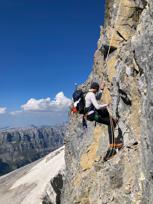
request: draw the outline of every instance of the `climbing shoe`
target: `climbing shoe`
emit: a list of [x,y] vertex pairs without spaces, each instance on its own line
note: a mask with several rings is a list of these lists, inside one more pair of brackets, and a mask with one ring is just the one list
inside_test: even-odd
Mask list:
[[113,156],[117,154],[117,152],[115,148],[109,148],[107,151],[106,155],[104,156],[103,161],[105,162],[112,158]]

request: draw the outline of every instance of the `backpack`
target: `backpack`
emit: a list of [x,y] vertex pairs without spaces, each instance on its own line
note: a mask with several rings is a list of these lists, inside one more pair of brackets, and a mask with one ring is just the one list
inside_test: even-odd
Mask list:
[[73,94],[73,100],[74,104],[72,105],[74,106],[72,111],[75,113],[78,112],[80,114],[84,114],[85,112],[85,94],[84,96],[85,93],[80,89],[81,90],[76,90]]

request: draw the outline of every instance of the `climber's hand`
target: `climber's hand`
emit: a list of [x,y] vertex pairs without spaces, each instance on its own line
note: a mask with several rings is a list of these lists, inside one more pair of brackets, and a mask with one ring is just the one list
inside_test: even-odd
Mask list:
[[111,103],[108,103],[107,106],[109,109],[111,107]]
[[105,86],[105,81],[102,81],[100,85],[100,89],[103,90],[104,90]]

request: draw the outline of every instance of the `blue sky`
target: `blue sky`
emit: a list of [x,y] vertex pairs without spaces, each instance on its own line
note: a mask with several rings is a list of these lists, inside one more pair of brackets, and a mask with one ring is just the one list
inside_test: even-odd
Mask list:
[[[19,126],[33,124],[39,125],[50,124],[54,122],[62,121],[65,115],[61,116],[63,108],[56,121],[51,108],[56,101],[55,96],[62,92],[60,100],[63,101],[62,96],[68,105],[68,98],[71,98],[71,96],[75,82],[80,83],[85,81],[92,68],[94,54],[99,36],[100,26],[103,22],[104,14],[104,0],[27,0],[0,0],[0,24],[1,28],[0,37],[0,110],[0,126]],[[34,101],[36,106],[34,114],[29,101],[32,98],[39,101]],[[49,97],[50,101],[40,101],[40,99],[46,99]],[[28,103],[31,107],[26,109],[24,107]],[[16,110],[18,114],[9,115]],[[40,108],[42,105],[50,108]]]

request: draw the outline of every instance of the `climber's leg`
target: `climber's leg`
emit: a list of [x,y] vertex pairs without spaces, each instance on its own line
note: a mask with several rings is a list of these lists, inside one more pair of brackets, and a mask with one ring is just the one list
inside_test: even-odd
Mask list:
[[95,121],[108,126],[109,141],[109,145],[110,145],[107,151],[105,156],[104,157],[104,161],[106,161],[110,159],[115,155],[116,155],[117,151],[117,149],[121,148],[123,145],[124,144],[117,144],[115,143],[115,139],[114,130],[117,124],[118,120],[111,117],[107,109],[108,108],[102,108],[104,109],[97,110],[95,114]]
[[95,121],[106,125],[110,125],[110,118],[109,113],[107,109],[108,108],[101,108],[103,109],[96,110],[95,115]]
[[110,126],[112,125],[108,125],[108,128],[109,140],[110,147],[114,145],[112,144],[115,144],[114,129]]
[[91,113],[93,114],[87,115],[87,120],[92,121],[96,120],[95,119],[95,113]]
[[104,124],[108,126],[109,142],[110,146],[111,146],[115,143],[114,132],[114,125],[116,124],[113,119],[111,119],[108,111],[107,108],[102,108],[104,109],[97,110],[95,114],[95,121],[99,123]]

